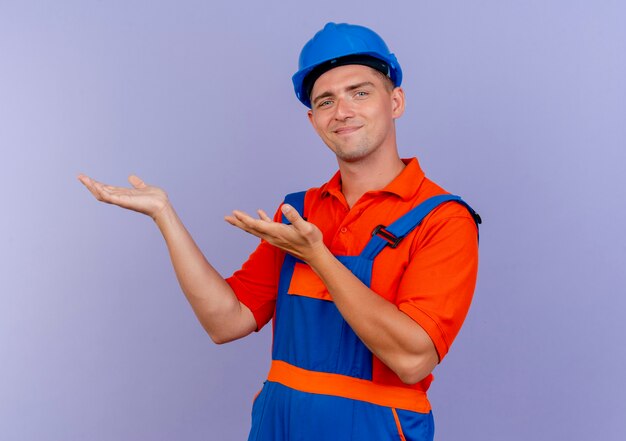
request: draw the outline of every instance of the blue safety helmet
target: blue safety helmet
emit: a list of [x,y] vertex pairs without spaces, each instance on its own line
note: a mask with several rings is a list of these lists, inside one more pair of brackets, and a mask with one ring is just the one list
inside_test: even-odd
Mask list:
[[343,23],[337,24],[331,22],[326,24],[322,30],[316,33],[314,37],[306,43],[300,54],[299,61],[299,69],[292,78],[296,95],[305,106],[311,108],[310,95],[314,82],[325,72],[335,67],[348,64],[360,64],[372,67],[382,72],[389,77],[395,86],[400,86],[402,78],[402,70],[394,54],[391,53],[382,38],[372,30],[362,26]]

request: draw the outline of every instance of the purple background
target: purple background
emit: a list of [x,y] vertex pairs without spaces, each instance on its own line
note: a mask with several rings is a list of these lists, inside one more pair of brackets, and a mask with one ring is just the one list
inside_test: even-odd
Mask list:
[[0,440],[242,440],[247,435],[251,401],[269,367],[270,328],[245,340],[218,347],[204,333],[181,294],[159,232],[147,217],[97,203],[74,177],[81,171],[111,184],[124,185],[130,172],[166,189],[180,215],[207,256],[225,276],[237,268],[257,242],[226,224],[222,217],[234,208],[274,210],[285,193],[321,184],[333,174],[337,163],[309,126],[303,108],[293,94],[290,81],[302,45],[328,20],[366,24],[381,33],[404,68],[408,108],[398,127],[402,156],[418,156],[429,177],[468,200],[483,216],[479,281],[471,312],[446,361],[436,369],[431,395],[439,440],[623,440],[626,435],[625,327],[626,241],[623,228],[626,212],[623,172],[626,149],[626,7],[621,1],[485,1],[399,2],[322,0],[314,2],[96,1],[0,2],[0,150],[2,157],[0,221]]

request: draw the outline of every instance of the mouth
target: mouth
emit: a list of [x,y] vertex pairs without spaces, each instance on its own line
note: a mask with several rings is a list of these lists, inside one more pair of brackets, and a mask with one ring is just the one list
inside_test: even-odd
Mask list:
[[347,135],[353,133],[361,128],[363,126],[343,126],[333,130],[333,134],[334,133],[338,135]]

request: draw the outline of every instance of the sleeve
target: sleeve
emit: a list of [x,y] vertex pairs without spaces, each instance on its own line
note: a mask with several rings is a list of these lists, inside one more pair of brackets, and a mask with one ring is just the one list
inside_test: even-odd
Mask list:
[[[238,271],[225,280],[233,290],[239,301],[248,307],[254,315],[257,325],[257,331],[270,321],[274,314],[280,270],[284,259],[284,252],[262,240],[256,249]],[[274,221],[281,222],[280,208],[274,216]]]
[[464,208],[456,204],[445,204],[457,206],[451,209],[442,207],[442,211],[453,215],[433,215],[426,219],[416,238],[410,261],[400,282],[396,303],[400,309],[418,323],[431,337],[441,361],[446,355],[468,312],[476,283],[478,263],[478,241],[476,224]]

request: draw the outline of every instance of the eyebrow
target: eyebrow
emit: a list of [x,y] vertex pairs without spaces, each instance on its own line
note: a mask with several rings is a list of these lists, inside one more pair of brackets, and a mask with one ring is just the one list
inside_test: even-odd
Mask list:
[[[363,82],[348,86],[343,90],[347,91],[351,91],[365,86],[374,86],[373,82],[368,81],[364,81],[366,82]],[[314,106],[319,100],[333,96],[334,96],[334,93],[330,91],[326,91],[315,97],[313,101]]]

